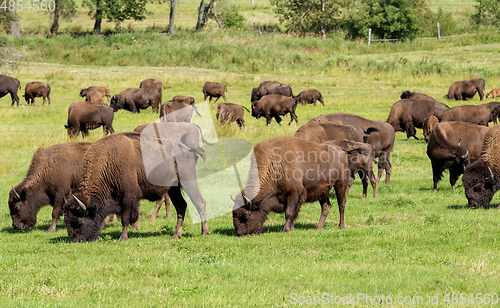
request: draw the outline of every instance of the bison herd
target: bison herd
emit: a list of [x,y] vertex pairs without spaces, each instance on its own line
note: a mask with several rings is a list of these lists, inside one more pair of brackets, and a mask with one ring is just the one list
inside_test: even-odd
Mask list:
[[[73,242],[96,241],[109,215],[120,215],[123,228],[119,240],[128,240],[127,227],[138,222],[140,199],[157,201],[154,218],[163,202],[173,203],[177,213],[177,225],[173,238],[180,238],[187,205],[181,190],[191,199],[201,219],[202,236],[209,234],[206,202],[199,190],[196,174],[198,156],[207,164],[205,151],[200,144],[200,139],[207,144],[199,127],[190,123],[194,111],[199,116],[194,99],[189,96],[176,96],[162,105],[163,83],[156,79],[146,79],[136,88],[128,88],[112,96],[109,87],[92,86],[79,92],[86,100],[72,103],[68,109],[67,131],[70,137],[88,136],[88,130],[103,126],[104,134],[112,134],[94,143],[74,142],[40,148],[34,153],[26,178],[10,190],[8,203],[14,229],[25,229],[34,226],[39,209],[48,204],[53,205],[51,232],[55,231],[57,221],[62,214],[68,234]],[[385,182],[389,185],[392,166],[390,159],[397,131],[405,132],[408,139],[416,136],[416,128],[422,128],[432,169],[434,190],[444,171],[449,169],[452,189],[462,173],[464,190],[470,207],[488,207],[493,195],[500,187],[500,126],[487,127],[490,121],[496,124],[500,111],[500,101],[477,105],[462,105],[451,108],[423,93],[404,91],[400,100],[393,104],[386,121],[371,120],[354,114],[338,113],[321,114],[298,128],[293,136],[278,136],[257,143],[254,148],[247,183],[233,199],[233,223],[238,236],[262,233],[263,224],[270,212],[285,213],[284,233],[292,230],[303,203],[320,201],[321,215],[316,229],[322,229],[331,208],[329,193],[333,189],[336,195],[340,216],[338,227],[345,228],[344,215],[346,198],[356,175],[362,180],[365,199],[369,182],[373,190],[373,197],[377,197],[377,184],[385,171]],[[272,81],[266,81],[251,90],[251,108],[227,102],[225,85],[207,81],[203,88],[204,99],[223,98],[225,102],[217,104],[216,117],[221,124],[236,122],[242,131],[245,126],[245,110],[257,119],[264,117],[268,126],[273,117],[279,125],[283,116],[290,115],[290,122],[299,122],[295,111],[298,104],[324,104],[322,93],[313,89],[304,91],[295,96],[290,86]],[[134,132],[115,133],[112,124],[115,111],[123,109],[136,113],[151,106],[154,113],[160,112],[160,122],[138,126]],[[452,83],[445,98],[459,100],[471,99],[477,91],[483,100],[485,83],[482,78]],[[50,86],[39,81],[26,84],[25,100],[34,105],[34,97],[42,97],[50,103]],[[20,102],[17,94],[20,84],[18,79],[0,75],[0,97],[11,94],[12,104]],[[143,156],[157,153],[170,158],[159,162],[156,170],[144,165]],[[486,98],[495,98],[500,91],[496,89],[487,94]],[[168,139],[157,132],[168,127]],[[379,167],[376,175],[373,169],[373,162]],[[104,106],[104,96],[110,105]]]

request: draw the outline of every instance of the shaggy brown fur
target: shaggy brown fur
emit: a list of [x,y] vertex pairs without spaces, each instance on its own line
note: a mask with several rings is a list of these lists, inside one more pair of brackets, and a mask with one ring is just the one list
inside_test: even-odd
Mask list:
[[43,100],[42,107],[45,103],[47,99],[48,101],[49,106],[51,101],[50,98],[50,93],[51,89],[49,85],[47,83],[39,82],[31,82],[26,84],[25,88],[25,92],[24,96],[27,103],[28,104],[35,105],[35,100],[33,100],[37,97],[43,97]]
[[445,111],[442,116],[441,122],[451,122],[449,121],[464,122],[479,125],[489,126],[487,125],[492,119],[491,113],[489,109],[483,106],[479,105],[460,105],[451,108]]
[[139,113],[141,109],[145,109],[151,106],[153,113],[158,113],[160,103],[161,95],[160,91],[153,88],[130,88],[125,90],[124,90],[118,94],[113,95],[110,102],[110,108],[111,106],[115,112],[120,109],[124,109],[135,113]]
[[220,97],[224,97],[224,101],[227,101],[225,95],[226,90],[226,86],[222,84],[214,82],[206,82],[203,87],[204,100],[206,101],[206,98],[209,97],[209,103],[211,103],[212,98],[216,98],[215,103]]
[[449,88],[448,94],[445,95],[444,98],[458,100],[466,100],[473,97],[477,91],[478,92],[481,100],[482,101],[484,97],[485,81],[479,78],[474,79],[454,82]]
[[317,101],[319,100],[322,105],[324,106],[323,98],[321,93],[318,90],[312,89],[308,90],[306,90],[301,92],[296,96],[295,97],[297,101],[303,105],[307,103],[316,105]]
[[342,140],[346,139],[351,140],[358,142],[367,142],[367,137],[361,128],[356,127],[348,125],[337,124],[328,122],[323,122],[311,121],[301,126],[295,133],[294,136],[298,138],[304,139],[312,142],[321,143],[332,140]]
[[108,103],[109,104],[110,103],[111,95],[110,89],[109,87],[99,86],[92,86],[85,89],[81,89],[80,93],[80,97],[86,97],[88,92],[92,91],[96,91],[100,92],[103,96],[103,97],[107,97]]
[[107,106],[98,105],[85,101],[78,101],[80,102],[75,102],[70,105],[68,111],[68,121],[66,127],[69,137],[75,137],[81,132],[84,138],[88,136],[88,130],[95,129],[103,125],[103,134],[106,135],[109,133],[113,134],[114,132],[112,125],[114,117],[114,113],[112,108]]
[[402,93],[400,97],[402,99],[409,99],[422,100],[426,100],[435,101],[435,99],[425,94],[416,92],[412,92],[407,90]]
[[88,93],[87,91],[86,101],[90,102],[97,105],[103,105],[104,103],[103,98],[104,100],[104,97],[101,92],[95,91],[89,91]]
[[432,132],[435,125],[439,123],[439,119],[438,118],[434,116],[431,116],[424,119],[422,127],[423,131],[424,138],[427,143],[428,141],[430,136]]
[[239,105],[231,103],[219,103],[217,109],[216,113],[216,117],[220,122],[221,124],[226,123],[237,122],[238,126],[239,126],[240,130],[244,130],[245,125],[244,116],[244,110],[247,110],[247,112],[250,112],[246,107]]
[[272,81],[264,81],[256,88],[252,88],[251,98],[251,102],[259,100],[266,95],[275,94],[281,95],[289,97],[294,97],[293,92],[290,86],[278,82]]
[[158,90],[160,93],[160,105],[162,101],[162,91],[164,88],[164,86],[160,80],[156,79],[146,79],[141,82],[139,88],[152,88]]

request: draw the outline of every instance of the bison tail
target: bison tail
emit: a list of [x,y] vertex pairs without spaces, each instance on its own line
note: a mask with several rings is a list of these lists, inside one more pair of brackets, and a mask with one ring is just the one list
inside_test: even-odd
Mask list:
[[380,132],[380,129],[379,129],[375,127],[370,127],[365,131],[363,132],[368,135],[369,134],[373,132]]
[[249,114],[250,112],[251,111],[244,106],[242,106]]

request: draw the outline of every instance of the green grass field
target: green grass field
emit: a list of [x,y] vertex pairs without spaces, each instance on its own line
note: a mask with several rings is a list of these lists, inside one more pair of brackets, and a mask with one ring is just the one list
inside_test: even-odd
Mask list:
[[[483,31],[471,36],[437,41],[422,41],[366,45],[366,41],[348,42],[295,37],[281,34],[222,31],[208,31],[198,34],[182,32],[176,37],[128,33],[105,37],[74,38],[63,36],[51,41],[35,36],[15,41],[6,37],[8,44],[26,56],[26,60],[13,74],[23,85],[34,80],[50,83],[52,104],[41,107],[40,98],[32,108],[22,100],[19,107],[10,107],[10,97],[0,98],[0,279],[0,307],[293,307],[319,296],[323,304],[351,296],[392,297],[387,307],[440,307],[457,306],[461,296],[467,299],[465,306],[474,306],[486,293],[500,293],[498,278],[500,262],[495,253],[499,250],[500,214],[496,209],[469,209],[460,180],[452,192],[446,172],[436,192],[432,192],[432,174],[424,140],[406,140],[405,134],[397,133],[392,162],[391,184],[379,183],[377,199],[373,197],[369,188],[368,198],[362,199],[362,183],[356,179],[347,199],[345,229],[338,230],[338,213],[334,193],[330,195],[333,206],[323,231],[314,230],[320,215],[320,204],[304,204],[292,232],[283,235],[284,215],[270,214],[261,236],[236,238],[230,213],[207,221],[212,234],[202,239],[200,224],[192,224],[188,214],[181,239],[170,240],[176,225],[175,217],[167,219],[162,208],[156,222],[147,221],[154,208],[153,202],[141,201],[140,230],[129,230],[128,242],[117,242],[121,232],[121,221],[112,223],[102,231],[98,242],[71,244],[63,222],[58,222],[56,233],[46,233],[51,221],[51,207],[45,207],[39,212],[37,225],[28,231],[13,230],[7,202],[9,190],[23,179],[36,148],[70,141],[64,128],[69,104],[78,100],[79,89],[92,85],[108,85],[113,94],[130,87],[137,87],[142,79],[158,78],[165,84],[164,99],[178,95],[191,95],[198,102],[203,101],[202,86],[207,81],[226,83],[228,101],[250,107],[250,90],[264,80],[274,80],[289,84],[296,93],[312,87],[322,91],[326,106],[297,106],[300,126],[321,113],[340,112],[354,113],[375,120],[385,120],[392,105],[404,90],[426,93],[451,106],[464,103],[443,100],[451,82],[476,77],[486,79],[486,91],[500,87],[498,56],[499,33]],[[220,138],[239,138],[255,143],[279,135],[293,135],[298,127],[286,118],[281,126],[273,121],[267,128],[263,119],[257,120],[245,113],[246,130],[240,133],[235,123],[228,126],[215,125]],[[122,110],[116,113],[113,125],[117,133],[133,130],[136,126],[156,120],[158,116],[147,109],[137,115]],[[207,206],[231,205],[230,197],[222,193],[227,179],[213,184],[222,188],[207,192],[205,197],[218,203]],[[446,4],[450,10],[471,6],[471,1],[430,1],[433,9]],[[90,132],[89,141],[102,139],[102,129]],[[363,299],[348,306],[372,306]],[[480,104],[479,97],[475,96],[468,104]],[[500,201],[497,195],[491,203],[496,206]],[[437,296],[438,305],[428,302]],[[81,22],[83,28],[92,26]]]

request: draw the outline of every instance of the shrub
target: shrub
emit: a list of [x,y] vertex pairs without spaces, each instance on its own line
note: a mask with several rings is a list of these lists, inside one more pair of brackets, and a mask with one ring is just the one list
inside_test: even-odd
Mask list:
[[232,5],[230,6],[223,7],[218,15],[219,18],[222,22],[226,28],[242,28],[245,20],[243,16],[239,14],[239,7],[237,6]]

